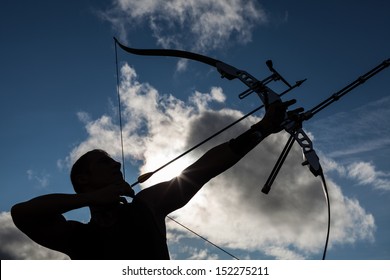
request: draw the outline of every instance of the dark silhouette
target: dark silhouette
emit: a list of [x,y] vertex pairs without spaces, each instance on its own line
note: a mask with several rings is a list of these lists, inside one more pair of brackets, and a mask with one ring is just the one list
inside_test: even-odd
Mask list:
[[[14,205],[11,210],[11,215],[16,226],[33,240],[46,247],[66,254],[72,259],[169,259],[169,254],[166,242],[166,232],[165,219],[168,214],[186,205],[195,194],[211,179],[233,166],[268,135],[282,130],[281,124],[285,117],[286,109],[296,101],[292,100],[284,103],[278,102],[270,105],[263,119],[238,137],[211,149],[193,164],[183,170],[180,176],[145,189],[136,194],[130,186],[123,179],[121,171],[121,164],[112,159],[107,153],[101,150],[93,150],[80,157],[72,167],[71,180],[75,190],[76,194],[50,194],[37,197],[25,202]],[[63,214],[69,211],[84,207],[90,207],[91,219],[87,224],[71,220],[66,220]],[[123,197],[133,197],[132,203],[127,203]]]

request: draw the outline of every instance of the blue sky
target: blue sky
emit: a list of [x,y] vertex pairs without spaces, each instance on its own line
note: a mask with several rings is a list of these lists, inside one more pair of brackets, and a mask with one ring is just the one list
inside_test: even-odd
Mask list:
[[[18,202],[51,192],[72,193],[68,174],[71,163],[85,151],[97,147],[105,149],[120,161],[120,146],[116,89],[115,57],[113,35],[129,46],[144,48],[175,48],[197,52],[214,57],[244,70],[261,79],[269,75],[265,61],[272,58],[275,67],[291,83],[306,78],[306,83],[289,95],[308,110],[390,56],[388,1],[189,1],[28,1],[22,4],[14,1],[3,1],[0,13],[1,47],[0,119],[2,156],[0,162],[0,255],[2,259],[38,259],[63,258],[63,255],[36,246],[13,226],[9,213],[10,207]],[[326,233],[326,209],[319,178],[314,178],[306,168],[301,166],[301,153],[299,147],[294,147],[268,196],[263,195],[260,190],[286,141],[286,135],[281,133],[268,139],[229,172],[211,181],[187,206],[172,214],[178,220],[242,259],[321,259]],[[333,220],[327,257],[331,259],[390,259],[390,226],[389,221],[390,169],[388,163],[390,152],[390,101],[389,70],[385,70],[304,124],[321,159],[329,185]],[[237,95],[246,88],[237,81],[222,80],[216,70],[199,63],[170,58],[139,57],[118,51],[123,109],[126,178],[131,184],[141,172],[151,171],[245,113],[258,106],[260,101],[254,96],[239,101]],[[170,252],[173,259],[226,259],[230,257],[167,220]],[[231,139],[262,118],[260,112],[151,178],[144,187],[173,176],[214,144]],[[83,209],[66,214],[68,218],[88,221],[88,211]],[[279,92],[283,88],[277,84],[272,87]]]

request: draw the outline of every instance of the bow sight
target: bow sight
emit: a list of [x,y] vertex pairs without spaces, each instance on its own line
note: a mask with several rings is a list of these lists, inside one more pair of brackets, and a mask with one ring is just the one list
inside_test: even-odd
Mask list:
[[[216,64],[217,69],[222,75],[222,77],[226,77],[230,80],[237,78],[247,85],[248,89],[239,94],[239,98],[242,99],[250,95],[251,93],[256,92],[266,108],[272,103],[281,101],[281,96],[287,93],[295,88],[300,86],[306,79],[297,81],[294,86],[291,86],[281,74],[273,68],[273,64],[271,60],[267,60],[266,64],[272,73],[271,75],[260,81],[245,71],[236,69],[235,67],[220,62]],[[313,148],[312,142],[302,128],[302,121],[305,119],[298,115],[297,115],[290,119],[286,112],[285,119],[282,124],[283,128],[291,135],[288,141],[261,192],[268,194],[272,184],[285,160],[295,140],[302,148],[305,159],[303,165],[308,165],[312,173],[316,176],[320,175],[321,169],[318,157]],[[266,85],[272,81],[278,81],[280,80],[289,88],[278,95]]]

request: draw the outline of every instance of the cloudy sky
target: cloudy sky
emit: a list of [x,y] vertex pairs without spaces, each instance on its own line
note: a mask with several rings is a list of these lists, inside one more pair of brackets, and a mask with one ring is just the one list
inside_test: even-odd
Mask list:
[[[197,52],[217,58],[262,79],[270,75],[264,61],[272,58],[275,67],[290,83],[307,78],[303,85],[290,94],[290,98],[296,98],[299,106],[309,109],[389,57],[390,43],[388,33],[390,5],[388,1],[287,1],[216,0],[124,1],[37,1],[21,4],[14,1],[4,1],[0,12],[1,48],[0,119],[2,156],[0,162],[0,259],[61,259],[67,256],[37,246],[14,227],[9,212],[12,204],[48,193],[72,193],[68,170],[76,158],[92,148],[103,148],[120,162],[121,154],[116,79],[114,36],[129,46],[144,48],[173,48]],[[172,214],[175,219],[241,259],[318,259],[322,257],[327,225],[327,210],[320,179],[301,166],[302,154],[298,145],[294,146],[268,196],[260,191],[288,137],[283,132],[268,138],[231,170],[209,182],[189,204]],[[390,151],[390,88],[388,81],[390,70],[385,70],[303,125],[311,137],[325,171],[330,195],[332,219],[330,238],[327,259],[390,259],[390,205],[390,169],[388,162]],[[240,101],[237,95],[246,88],[240,82],[221,79],[215,69],[197,62],[173,58],[133,56],[118,49],[126,179],[130,184],[141,174],[155,169],[261,104],[255,95]],[[228,255],[167,219],[169,247],[172,259],[230,259]],[[261,119],[263,111],[252,116],[155,175],[137,190],[172,177],[214,145],[231,139]],[[68,218],[88,222],[89,214],[85,208],[65,214]],[[272,84],[274,90],[280,92],[285,88],[280,84]]]

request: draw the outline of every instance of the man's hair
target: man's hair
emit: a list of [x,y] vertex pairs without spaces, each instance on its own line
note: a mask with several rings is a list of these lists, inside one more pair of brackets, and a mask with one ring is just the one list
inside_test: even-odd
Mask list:
[[71,169],[70,176],[71,181],[74,189],[76,193],[84,193],[83,186],[79,181],[78,178],[81,176],[88,176],[90,173],[91,155],[95,153],[103,153],[104,155],[108,155],[106,151],[99,149],[94,149],[82,155],[73,165]]

